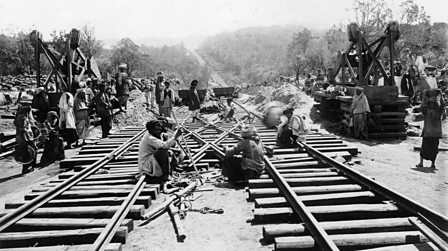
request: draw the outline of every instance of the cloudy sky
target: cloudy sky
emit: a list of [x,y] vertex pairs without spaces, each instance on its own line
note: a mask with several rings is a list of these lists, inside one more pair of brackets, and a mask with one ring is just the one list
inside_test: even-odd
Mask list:
[[[346,24],[354,20],[352,6],[353,0],[209,0],[79,0],[0,0],[0,32],[37,29],[47,37],[52,30],[69,30],[74,27],[79,27],[85,24],[95,27],[96,34],[99,39],[128,37],[135,38],[153,37],[170,38],[183,37],[195,35],[211,35],[225,31],[229,31],[248,26],[264,26],[294,24],[301,24],[314,28],[326,28],[338,23]],[[448,0],[414,0],[418,5],[423,5],[433,21],[441,21],[448,22]],[[386,0],[398,18],[397,12],[400,1],[394,0]]]

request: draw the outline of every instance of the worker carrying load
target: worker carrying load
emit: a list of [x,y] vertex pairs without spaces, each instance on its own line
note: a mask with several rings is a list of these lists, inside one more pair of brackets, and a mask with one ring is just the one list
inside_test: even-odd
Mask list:
[[280,148],[297,147],[298,145],[297,140],[303,141],[305,136],[309,132],[302,116],[293,114],[295,108],[288,108],[283,111],[283,115],[285,115],[281,117],[281,124],[277,126],[277,144]]
[[139,144],[138,166],[140,175],[146,174],[148,182],[153,183],[161,183],[168,180],[172,170],[171,171],[169,160],[169,149],[176,145],[176,139],[182,134],[181,130],[177,130],[170,138],[166,133],[167,131],[164,122],[159,120],[152,120],[145,125],[148,132],[144,135]]
[[[250,179],[259,178],[263,171],[265,166],[264,163],[264,148],[257,133],[256,127],[243,125],[241,129],[241,136],[243,139],[234,147],[228,149],[224,146],[225,156],[222,171],[223,176],[227,177],[229,182],[244,182]],[[233,157],[241,152],[242,158]]]

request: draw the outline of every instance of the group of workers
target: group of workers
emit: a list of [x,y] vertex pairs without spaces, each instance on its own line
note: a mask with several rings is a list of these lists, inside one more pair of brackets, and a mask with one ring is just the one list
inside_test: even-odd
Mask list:
[[43,87],[38,87],[31,95],[25,95],[21,92],[19,93],[18,104],[19,104],[14,123],[16,127],[16,146],[14,154],[15,159],[23,164],[22,173],[27,173],[33,170],[37,165],[37,147],[44,147],[40,163],[41,167],[65,158],[64,150],[84,145],[89,132],[90,122],[90,117],[95,111],[100,120],[103,138],[107,138],[112,127],[113,108],[117,108],[121,111],[126,108],[131,84],[125,71],[127,66],[123,64],[119,67],[114,87],[116,91],[116,99],[112,94],[112,86],[106,82],[98,83],[93,79],[87,78],[83,81],[73,80],[70,90],[62,93],[56,107],[50,107],[47,90]]
[[[152,120],[146,124],[147,132],[140,142],[139,147],[139,154],[138,161],[139,171],[141,175],[146,175],[148,182],[165,182],[171,179],[172,167],[170,163],[173,159],[173,153],[169,152],[176,147],[177,138],[182,135],[182,129],[178,129],[174,132],[167,129],[166,121],[160,120]],[[233,147],[224,147],[225,156],[222,165],[222,174],[226,177],[229,182],[245,182],[249,179],[258,178],[264,172],[264,155],[272,153],[271,149],[264,146],[254,126],[242,124],[241,129],[240,141]],[[294,109],[289,108],[284,110],[281,118],[281,122],[278,126],[277,144],[281,147],[296,147],[300,146],[299,141],[303,140],[305,135],[309,132],[302,116],[294,114]],[[227,105],[221,116],[226,122],[233,118],[234,108],[231,103],[232,99],[227,99]],[[190,110],[193,117],[193,121],[195,121],[195,107],[190,106]],[[195,83],[192,83],[191,93],[194,93]],[[241,158],[235,156],[242,154]]]

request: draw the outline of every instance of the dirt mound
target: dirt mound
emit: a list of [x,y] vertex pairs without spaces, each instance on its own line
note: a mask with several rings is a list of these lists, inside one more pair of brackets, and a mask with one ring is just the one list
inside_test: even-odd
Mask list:
[[145,104],[146,100],[143,94],[140,90],[136,89],[131,91],[128,104],[128,109],[126,113],[122,113],[114,115],[114,123],[120,127],[131,126],[138,126],[142,127],[150,120],[155,118],[154,113],[149,110]]
[[271,95],[271,100],[274,101],[279,101],[292,107],[299,107],[305,103],[305,98],[306,94],[298,89],[297,87],[292,84],[286,83],[284,83],[278,88],[273,91]]

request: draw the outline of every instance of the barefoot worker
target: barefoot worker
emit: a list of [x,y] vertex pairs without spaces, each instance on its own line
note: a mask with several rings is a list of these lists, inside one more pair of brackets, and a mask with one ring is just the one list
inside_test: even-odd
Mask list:
[[[241,129],[241,136],[243,139],[235,146],[229,149],[225,149],[225,156],[222,174],[231,182],[248,181],[246,180],[259,178],[265,167],[264,160],[264,149],[257,132],[256,128],[252,126],[243,125]],[[235,158],[234,156],[241,153],[243,158]]]
[[182,134],[181,130],[177,130],[172,137],[164,140],[163,132],[164,130],[162,122],[154,119],[146,124],[146,128],[148,132],[144,135],[139,144],[138,164],[139,168],[139,173],[147,175],[148,182],[155,183],[160,183],[167,180],[171,172],[168,155],[168,150],[176,144],[176,139]]
[[445,109],[445,104],[442,97],[440,90],[436,89],[425,91],[422,102],[421,106],[422,112],[424,115],[424,126],[421,137],[423,138],[420,153],[420,163],[415,167],[423,167],[423,159],[432,161],[431,168],[436,168],[435,162],[438,152],[439,139],[442,137],[442,130],[441,121],[446,118]]

